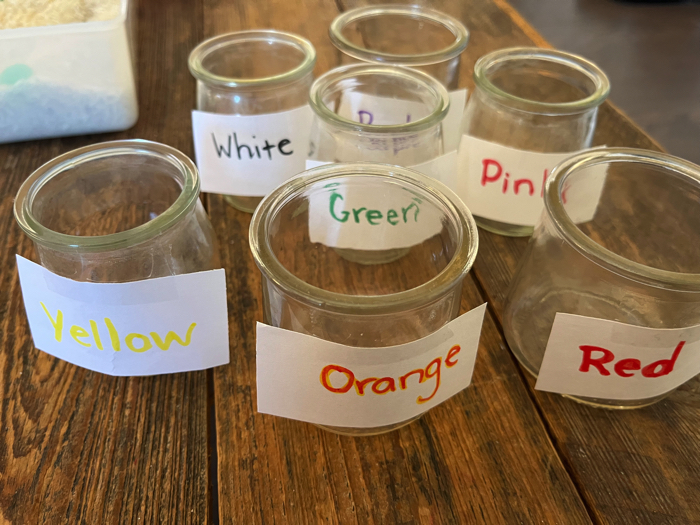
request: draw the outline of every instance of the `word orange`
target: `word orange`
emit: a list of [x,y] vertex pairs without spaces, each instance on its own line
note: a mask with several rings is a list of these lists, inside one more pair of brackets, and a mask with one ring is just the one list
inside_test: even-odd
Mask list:
[[[431,395],[426,398],[418,396],[416,402],[420,404],[427,402],[435,396],[440,386],[440,378],[442,362],[442,357],[436,357],[423,369],[412,370],[399,377],[397,382],[393,377],[384,377],[380,378],[372,377],[359,380],[350,369],[336,364],[329,364],[322,369],[320,376],[320,381],[324,388],[333,393],[342,394],[349,392],[354,387],[357,395],[363,396],[368,391],[381,395],[397,391],[397,383],[401,390],[406,390],[408,379],[412,376],[416,375],[420,385],[429,379],[436,378],[435,386]],[[444,360],[445,367],[450,368],[456,365],[458,361],[455,357],[461,350],[460,345],[454,345],[448,352]],[[345,384],[339,388],[332,385],[330,377],[333,372],[345,374]],[[371,383],[371,388],[367,388]]]

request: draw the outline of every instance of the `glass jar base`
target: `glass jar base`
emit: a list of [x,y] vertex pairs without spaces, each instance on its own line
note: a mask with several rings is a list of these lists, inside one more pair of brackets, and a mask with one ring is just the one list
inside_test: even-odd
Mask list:
[[341,427],[318,425],[315,426],[332,433],[353,437],[365,437],[384,434],[401,428],[408,425],[421,418],[424,414],[421,414],[405,421],[390,425],[367,428]]
[[[594,398],[583,396],[578,396],[567,394],[558,394],[565,398],[569,399],[581,404],[597,408],[602,408],[612,410],[627,410],[646,407],[655,404],[668,396],[674,391],[671,391],[660,395],[649,398],[633,400],[622,400]],[[516,358],[525,371],[537,379],[538,373],[515,352],[513,352]]]
[[225,202],[234,208],[240,211],[247,213],[253,213],[261,201],[262,201],[263,197],[234,196],[232,195],[224,195]]
[[400,259],[410,252],[410,248],[401,248],[385,250],[363,250],[339,248],[334,248],[335,252],[347,261],[365,265],[373,265],[390,263]]
[[500,222],[475,216],[475,221],[478,226],[486,230],[499,235],[514,237],[522,237],[531,236],[535,228],[531,226],[524,226]]

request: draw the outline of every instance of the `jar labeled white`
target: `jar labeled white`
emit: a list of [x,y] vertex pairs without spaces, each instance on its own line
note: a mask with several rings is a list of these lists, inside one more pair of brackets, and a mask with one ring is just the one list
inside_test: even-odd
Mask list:
[[228,203],[243,211],[252,212],[263,196],[290,177],[304,170],[307,156],[312,114],[308,106],[308,94],[317,53],[309,41],[293,34],[271,30],[252,30],[221,35],[205,41],[194,49],[189,58],[189,68],[197,80],[197,110],[193,111],[193,132],[197,163],[201,174],[203,191],[224,194]]

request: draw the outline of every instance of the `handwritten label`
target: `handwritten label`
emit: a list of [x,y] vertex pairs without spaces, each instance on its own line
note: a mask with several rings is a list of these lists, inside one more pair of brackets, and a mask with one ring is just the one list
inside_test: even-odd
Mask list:
[[309,233],[311,242],[324,244],[331,247],[365,250],[384,250],[409,247],[420,243],[439,233],[442,229],[441,216],[434,206],[424,201],[424,197],[399,186],[388,186],[359,185],[354,178],[340,178],[333,182],[318,183],[310,190],[309,207]]
[[303,171],[309,147],[312,112],[308,105],[291,110],[277,113],[247,116],[218,114],[196,111],[192,112],[193,130],[196,158],[201,177],[201,191],[242,196],[263,196],[289,178]]
[[700,373],[700,325],[676,329],[658,329],[635,326],[607,320],[562,313],[557,312],[535,388],[539,390],[604,399],[631,400],[645,399],[669,392]]
[[223,269],[124,283],[99,283],[79,282],[59,276],[28,260],[17,255],[17,264],[24,302],[34,343],[37,348],[56,357],[91,370],[115,376],[143,376],[205,369],[229,363],[228,325],[225,277]]
[[[344,95],[338,109],[338,115],[353,121],[365,124],[382,125],[393,125],[411,122],[424,118],[429,114],[425,104],[419,102],[374,95],[370,95],[358,92],[351,92]],[[449,93],[450,101],[450,107],[447,115],[443,121],[443,144],[445,153],[458,149],[462,117],[466,103],[467,89],[461,89]]]
[[[535,226],[545,205],[543,199],[545,182],[551,170],[561,161],[577,153],[543,153],[521,150],[463,135],[460,142],[458,168],[452,174],[452,178],[444,180],[463,200],[472,213],[477,216],[500,222],[525,226]],[[573,201],[565,204],[567,212],[576,223],[590,221],[594,216],[606,178],[605,166],[595,167],[595,175],[588,176],[580,182],[576,192],[570,191]]]
[[324,425],[364,428],[394,424],[414,417],[441,403],[467,387],[471,381],[486,305],[484,304],[454,320],[429,336],[407,344],[378,348],[352,347],[257,323],[257,407],[259,412]]

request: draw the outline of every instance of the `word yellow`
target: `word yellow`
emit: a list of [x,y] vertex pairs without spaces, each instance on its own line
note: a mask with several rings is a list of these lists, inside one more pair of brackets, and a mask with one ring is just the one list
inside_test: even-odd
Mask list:
[[[354,386],[357,395],[364,396],[366,387],[371,384],[371,392],[380,395],[396,391],[398,383],[400,390],[407,390],[407,379],[415,374],[419,385],[430,379],[435,378],[434,390],[431,395],[426,398],[418,396],[416,400],[417,404],[425,403],[435,396],[440,386],[440,377],[442,361],[442,357],[436,357],[423,369],[412,370],[399,377],[397,382],[391,377],[358,379],[350,369],[334,364],[330,364],[324,367],[320,375],[320,381],[324,388],[333,393],[342,394],[347,393]],[[461,350],[460,345],[454,345],[448,352],[444,360],[444,364],[448,368],[455,366],[459,360],[455,357]],[[331,382],[330,377],[333,372],[344,374],[346,379],[345,385],[339,387],[334,387]]]
[[[196,323],[192,323],[187,330],[184,341],[173,331],[167,332],[164,341],[157,332],[150,332],[151,339],[147,335],[136,333],[130,333],[124,339],[127,348],[133,352],[142,353],[152,348],[154,341],[156,346],[162,350],[168,350],[174,340],[182,346],[189,346]],[[85,341],[92,334],[94,344],[100,350],[104,349],[97,324],[94,320],[90,320],[91,334],[85,328],[75,325],[71,326],[68,332],[75,342],[84,347],[92,347],[91,343]],[[61,343],[63,336],[63,313],[60,309],[54,319],[42,301],[42,307],[53,327],[56,341]],[[121,344],[118,332],[112,321],[108,318],[104,318],[104,323],[108,332],[111,345],[114,351],[121,351]],[[135,343],[136,339],[140,341],[139,347]]]

